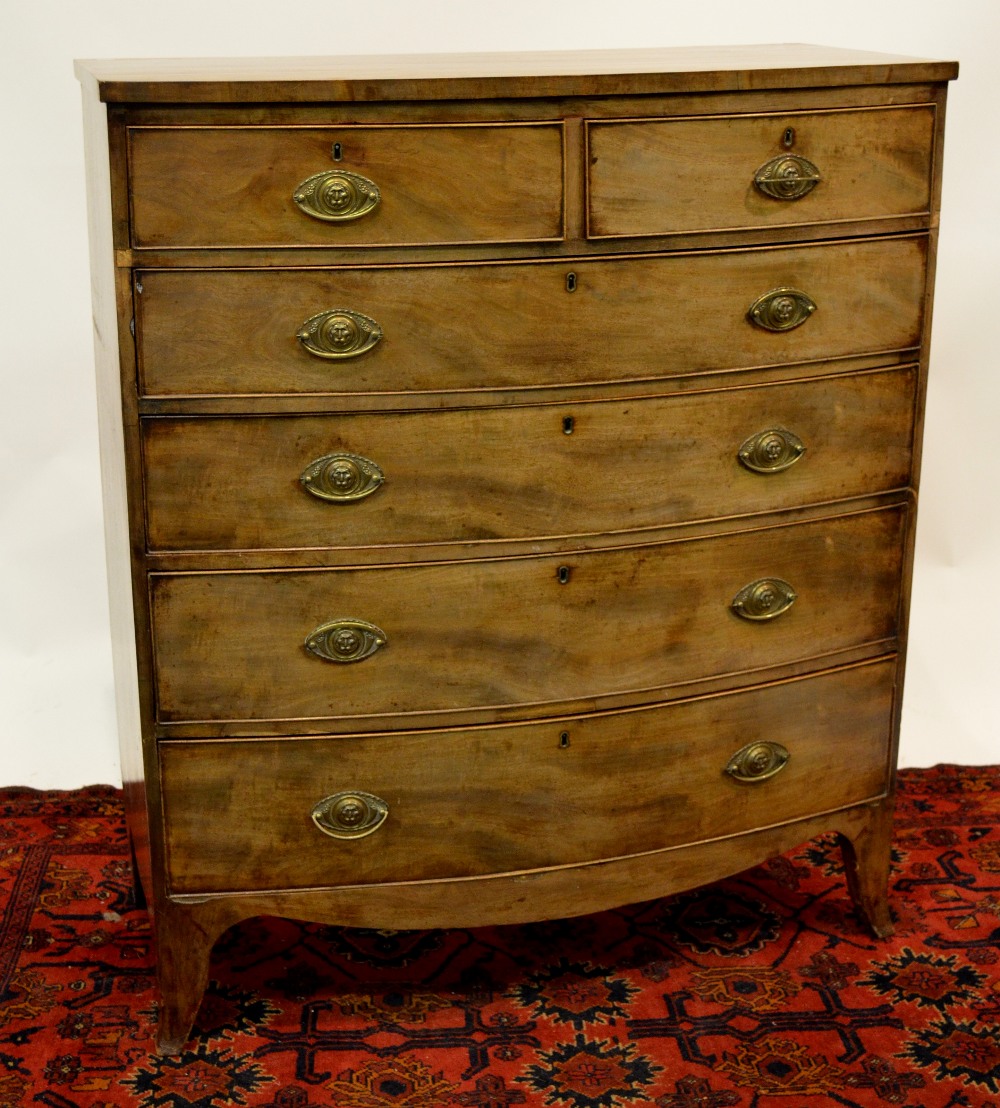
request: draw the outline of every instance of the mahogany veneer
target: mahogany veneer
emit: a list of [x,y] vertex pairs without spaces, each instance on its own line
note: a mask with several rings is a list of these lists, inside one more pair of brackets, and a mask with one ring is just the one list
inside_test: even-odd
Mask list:
[[178,1051],[191,1031],[214,941],[231,923],[261,912],[379,928],[512,923],[586,912],[714,881],[827,830],[839,833],[857,913],[880,936],[891,931],[887,878],[947,85],[957,65],[812,46],[533,55],[77,63],[84,88],[103,468],[123,775],[137,872],[152,912],[159,956],[160,1050]]

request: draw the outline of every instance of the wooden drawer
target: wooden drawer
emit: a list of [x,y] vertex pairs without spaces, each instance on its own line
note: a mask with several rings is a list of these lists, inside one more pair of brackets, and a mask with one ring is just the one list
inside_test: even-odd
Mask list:
[[[930,204],[934,109],[933,104],[889,108],[621,121],[589,121],[587,128],[588,166],[588,235],[593,238],[646,236],[675,233],[854,222],[926,214]],[[806,159],[820,174],[819,182],[806,194],[792,200],[770,196],[755,183],[755,174],[770,161],[791,155]],[[789,128],[795,133],[790,149],[784,142]]]
[[[150,581],[158,717],[161,722],[330,719],[506,707],[641,692],[711,676],[744,673],[895,637],[905,511],[898,507],[792,525],[769,527],[709,538],[593,552],[428,565],[322,570],[151,574]],[[324,660],[303,645],[314,632],[344,618],[363,620],[384,634],[387,644],[353,665]],[[730,604],[745,586],[772,577],[785,582],[799,595],[790,608],[772,620],[752,621],[736,616]]]
[[[482,541],[641,529],[689,520],[753,513],[905,487],[909,481],[915,369],[903,368],[798,382],[680,394],[667,397],[533,407],[393,414],[243,418],[151,418],[143,421],[148,546],[155,551],[384,546]],[[787,469],[762,474],[738,460],[741,446],[757,434],[776,430],[793,433],[806,449]],[[308,485],[329,497],[365,495],[357,500],[321,499],[299,479],[318,458]],[[777,450],[786,441],[791,448],[777,459],[796,457],[789,435],[771,436]],[[365,479],[361,458],[377,465],[377,479]],[[753,456],[748,462],[767,465],[766,458]]]
[[[739,833],[878,797],[885,790],[895,667],[891,660],[761,688],[608,715],[588,715],[489,728],[318,739],[168,742],[160,746],[170,886],[174,893],[207,893],[241,888],[302,887],[460,877],[597,861]],[[366,837],[346,841],[323,833],[310,818],[315,805],[328,796],[355,790],[371,793],[389,806],[385,822]],[[790,757],[771,778],[742,783],[724,771],[735,753],[761,739],[784,747]]]
[[[527,388],[666,377],[711,371],[775,365],[912,348],[920,343],[927,237],[918,235],[889,239],[740,251],[549,263],[257,271],[144,271],[139,278],[136,312],[141,392],[156,396],[256,393],[379,393]],[[352,356],[331,358],[310,353],[296,335],[315,316],[348,310],[377,323],[382,337]],[[804,322],[790,330],[774,332],[749,321],[748,310],[762,295],[789,286],[806,294],[818,307]],[[567,293],[567,272],[576,274],[576,292]]]
[[[134,127],[129,130],[132,245],[139,248],[321,246],[326,247],[542,241],[563,238],[563,125],[556,122],[519,124],[304,127]],[[359,175],[378,188],[378,205],[358,217],[333,222],[308,215],[292,200],[301,184],[321,173]],[[342,159],[333,161],[333,143],[340,143]]]

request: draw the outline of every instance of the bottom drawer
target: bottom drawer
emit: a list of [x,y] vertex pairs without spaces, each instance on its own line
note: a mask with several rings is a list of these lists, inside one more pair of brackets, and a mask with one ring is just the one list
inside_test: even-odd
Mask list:
[[[892,715],[895,660],[885,659],[755,688],[625,711],[462,730],[359,735],[354,737],[164,742],[159,746],[170,890],[174,894],[326,886],[470,876],[578,864],[743,832],[874,798],[885,790]],[[359,791],[381,799],[388,809],[381,826],[360,838],[333,837],[316,825],[312,810],[324,798]],[[746,783],[726,771],[737,752],[765,741],[787,750],[787,762],[770,777],[766,757],[751,758],[746,772],[766,772]],[[327,819],[338,834],[352,834],[366,815],[349,799]]]

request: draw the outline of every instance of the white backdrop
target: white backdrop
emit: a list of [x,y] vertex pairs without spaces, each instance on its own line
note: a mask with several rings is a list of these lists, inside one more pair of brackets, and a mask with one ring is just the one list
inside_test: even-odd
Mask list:
[[810,42],[960,60],[962,71],[949,102],[942,226],[922,496],[901,754],[902,765],[1000,762],[995,691],[1000,683],[998,586],[1000,451],[996,442],[1000,395],[1000,354],[992,340],[1000,309],[998,115],[1000,111],[1000,5],[994,0],[822,0],[796,5],[725,0],[673,3],[666,0],[325,0],[4,0],[0,12],[0,83],[4,123],[0,151],[2,428],[0,442],[0,783],[62,788],[97,782],[119,783],[101,525],[79,97],[70,62],[75,57],[112,57],[377,53],[586,48],[757,42]]

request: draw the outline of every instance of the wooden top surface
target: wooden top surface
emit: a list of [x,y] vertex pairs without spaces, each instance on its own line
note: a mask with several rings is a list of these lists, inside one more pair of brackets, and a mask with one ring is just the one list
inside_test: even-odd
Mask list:
[[633,95],[944,81],[957,77],[958,63],[812,45],[770,45],[550,52],[385,55],[329,57],[77,60],[75,73],[89,91],[110,103],[216,103],[357,101],[591,95]]

